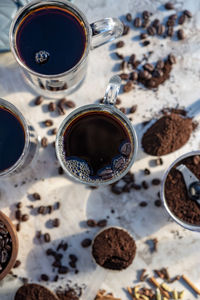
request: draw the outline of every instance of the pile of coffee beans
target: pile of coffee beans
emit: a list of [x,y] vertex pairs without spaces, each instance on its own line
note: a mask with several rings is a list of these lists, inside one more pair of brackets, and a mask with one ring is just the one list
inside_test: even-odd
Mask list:
[[0,273],[2,273],[8,264],[10,260],[12,252],[12,240],[10,234],[7,229],[5,225],[1,220],[0,223]]

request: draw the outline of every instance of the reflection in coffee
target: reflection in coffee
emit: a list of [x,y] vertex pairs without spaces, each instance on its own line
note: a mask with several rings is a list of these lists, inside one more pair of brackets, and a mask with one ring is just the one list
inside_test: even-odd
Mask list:
[[17,50],[20,58],[23,63],[32,70],[41,74],[50,75],[59,74],[67,71],[73,67],[79,62],[83,55],[86,47],[86,31],[83,22],[74,14],[70,11],[60,7],[47,5],[42,7],[41,7],[34,10],[24,17],[19,26],[16,37]]
[[134,149],[132,140],[129,131],[125,126],[120,119],[108,112],[102,111],[89,111],[81,114],[74,118],[67,126],[63,135],[63,153],[65,160],[65,165],[70,173],[71,173],[78,178],[87,182],[91,182],[109,180],[116,177],[126,169]]
[[25,134],[23,126],[19,119],[10,111],[2,106],[0,106],[0,172],[1,172],[13,166],[18,160],[22,154],[25,144]]

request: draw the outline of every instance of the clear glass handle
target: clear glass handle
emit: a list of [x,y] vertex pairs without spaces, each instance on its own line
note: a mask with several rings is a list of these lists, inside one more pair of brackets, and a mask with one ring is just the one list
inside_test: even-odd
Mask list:
[[117,18],[106,18],[101,20],[100,20],[90,24],[92,31],[92,43],[91,49],[97,48],[98,47],[119,37],[122,35],[124,27],[121,21]]
[[121,80],[119,76],[115,75],[110,80],[106,90],[103,102],[105,104],[110,104],[114,105],[116,101],[119,91],[121,83]]

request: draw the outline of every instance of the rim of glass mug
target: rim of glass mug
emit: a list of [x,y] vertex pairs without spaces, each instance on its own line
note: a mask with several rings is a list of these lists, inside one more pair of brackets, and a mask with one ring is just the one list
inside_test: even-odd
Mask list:
[[30,142],[30,138],[29,134],[28,125],[24,117],[20,111],[11,103],[8,101],[1,98],[0,99],[0,107],[3,107],[7,109],[12,112],[15,116],[19,118],[19,119],[22,124],[25,136],[25,143],[23,151],[21,155],[17,161],[16,160],[15,164],[3,171],[1,172],[0,170],[0,177],[3,176],[13,173],[15,170],[23,164],[23,159],[25,156],[28,150]]
[[[72,73],[87,59],[90,49],[95,48],[95,45],[93,48],[91,41],[92,33],[92,29],[91,24],[88,23],[87,19],[83,13],[79,9],[79,8],[70,2],[65,0],[56,0],[42,1],[34,0],[20,9],[17,13],[11,24],[9,36],[10,42],[10,47],[13,54],[16,60],[20,66],[33,75],[43,78],[55,79]],[[48,75],[36,72],[29,68],[20,58],[17,51],[16,40],[16,33],[17,33],[16,29],[18,26],[19,21],[23,19],[25,15],[38,7],[42,7],[48,5],[57,5],[61,7],[66,7],[70,8],[75,15],[77,15],[80,20],[84,23],[86,32],[86,47],[83,55],[78,63],[70,69],[62,73],[50,75]],[[117,18],[105,18],[104,21],[108,21],[108,23],[113,19],[117,22],[123,24]],[[116,36],[112,36],[109,41],[112,41]],[[106,41],[100,44],[103,45]],[[96,25],[98,21],[94,23]]]
[[200,155],[200,151],[198,150],[194,151],[188,152],[179,157],[169,166],[165,172],[162,180],[161,189],[161,198],[165,208],[168,213],[173,220],[179,225],[185,228],[186,229],[193,231],[200,231],[200,225],[193,225],[185,222],[180,219],[174,214],[172,212],[169,208],[165,196],[165,183],[168,175],[170,171],[177,163],[186,158],[191,156]]
[[[57,157],[63,169],[69,178],[76,181],[77,182],[92,186],[96,186],[107,185],[111,184],[117,181],[123,177],[130,169],[134,162],[135,162],[138,148],[138,140],[136,132],[132,124],[128,118],[118,109],[112,104],[106,104],[102,103],[104,104],[91,104],[82,106],[78,108],[72,112],[64,119],[59,128],[56,138],[56,151]],[[104,111],[106,111],[112,114],[119,116],[122,121],[128,126],[133,139],[133,144],[134,144],[132,156],[126,169],[118,176],[117,177],[110,180],[99,182],[86,182],[74,176],[70,173],[66,167],[64,162],[62,161],[64,160],[62,154],[63,152],[61,144],[61,139],[63,136],[63,132],[65,129],[68,122],[73,119],[82,112],[86,112],[91,110]]]

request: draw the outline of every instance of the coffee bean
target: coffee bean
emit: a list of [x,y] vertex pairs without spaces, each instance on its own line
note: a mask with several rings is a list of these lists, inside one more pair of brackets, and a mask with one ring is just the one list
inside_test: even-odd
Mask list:
[[165,26],[163,24],[159,24],[159,26],[157,28],[157,34],[160,36],[164,34],[165,30]]
[[156,68],[159,69],[163,69],[164,67],[164,61],[160,60],[158,60],[156,64]]
[[147,29],[147,33],[152,36],[154,36],[156,34],[156,30],[153,26],[149,26]]
[[174,55],[173,54],[169,54],[168,58],[168,62],[171,64],[175,64],[176,63],[176,59]]
[[37,231],[36,234],[36,238],[40,240],[42,236],[42,234],[41,230],[39,231]]
[[70,100],[66,100],[65,105],[69,108],[73,108],[77,105],[72,101]]
[[148,71],[144,70],[145,71],[140,71],[139,74],[139,76],[141,79],[148,80],[152,78],[152,76]]
[[145,33],[141,33],[143,34],[140,34],[140,39],[143,40],[141,39],[145,39],[149,36]]
[[152,180],[152,185],[160,185],[161,181],[160,179],[156,178]]
[[199,155],[195,155],[193,158],[193,162],[196,166],[197,165],[200,163],[200,156]]
[[16,230],[18,233],[21,229],[21,225],[22,224],[18,223],[16,225]]
[[44,149],[45,148],[48,146],[48,141],[46,137],[43,137],[41,140],[41,145]]
[[53,207],[54,206],[51,205],[47,206],[47,210],[48,214],[51,214],[53,211]]
[[123,60],[120,65],[120,70],[124,70],[126,66],[126,61]]
[[133,82],[132,81],[128,81],[123,87],[123,91],[126,93],[131,91],[133,88]]
[[143,67],[144,69],[150,72],[153,72],[154,68],[154,65],[149,63],[146,63]]
[[40,105],[44,100],[45,99],[41,96],[38,96],[35,100],[35,105]]
[[28,214],[24,214],[23,216],[22,214],[22,221],[25,222],[29,220],[29,215]]
[[159,19],[155,19],[152,23],[152,26],[157,29],[157,28],[160,24],[160,20]]
[[97,223],[98,228],[99,227],[103,227],[107,226],[107,220],[105,219],[101,219],[103,220],[99,220]]
[[138,73],[135,71],[134,71],[130,73],[130,80],[137,81],[138,77]]
[[151,12],[145,10],[145,11],[142,12],[142,16],[144,20],[148,20],[152,14],[153,13],[149,13]]
[[62,167],[60,166],[58,169],[58,174],[63,175],[64,173],[64,171]]
[[153,74],[154,77],[158,78],[163,77],[164,74],[162,70],[158,69],[156,69]]
[[46,255],[49,256],[54,256],[55,252],[53,249],[49,248],[46,250]]
[[106,168],[102,170],[98,173],[99,176],[106,179],[107,176],[108,180],[110,178],[112,178],[113,174],[113,170],[110,168]]
[[123,33],[122,35],[124,36],[128,34],[130,30],[130,27],[129,26],[124,24]]
[[76,268],[76,262],[72,261],[70,261],[69,264],[71,268]]
[[141,27],[142,23],[142,20],[138,17],[134,19],[133,24],[136,28],[137,28]]
[[40,206],[37,211],[39,215],[40,214],[44,214],[45,212],[45,206]]
[[15,264],[14,264],[13,268],[17,268],[21,265],[21,261],[20,260],[16,260]]
[[145,207],[149,204],[147,202],[143,201],[138,204],[142,207]]
[[114,104],[119,105],[121,104],[121,99],[117,98],[116,101],[117,102]]
[[142,181],[142,186],[144,189],[148,189],[149,187],[148,183],[146,181]]
[[46,283],[49,279],[49,276],[45,274],[41,274],[40,280],[41,278],[42,281],[46,281]]
[[48,106],[48,110],[51,112],[55,111],[56,109],[56,104],[54,102],[50,102]]
[[64,107],[59,107],[58,105],[57,110],[59,115],[65,115],[66,112],[65,111]]
[[149,45],[150,43],[151,42],[147,40],[143,42],[143,46],[145,47]]
[[64,115],[65,113],[65,108],[64,107],[66,103],[66,99],[64,98],[63,98],[59,100],[57,104],[58,113],[61,115]]
[[59,227],[60,225],[60,219],[57,218],[52,221],[54,222],[52,222],[54,227]]
[[131,13],[127,13],[126,15],[126,19],[129,23],[130,22],[132,21],[132,17]]
[[122,80],[128,80],[129,78],[129,74],[123,73],[122,73],[119,75]]
[[61,274],[67,274],[69,270],[68,267],[64,266],[62,266],[58,269],[58,273]]
[[87,223],[87,226],[91,227],[95,227],[97,225],[96,221],[92,219],[88,219],[86,223]]
[[157,207],[161,207],[162,205],[162,204],[161,200],[157,199],[159,200],[155,200],[154,205]]
[[118,41],[116,44],[116,48],[121,48],[125,45],[124,41]]
[[167,36],[172,37],[174,33],[174,28],[171,26],[170,25],[167,29]]
[[59,277],[60,276],[56,275],[53,280],[55,282],[57,282],[59,278]]
[[124,56],[123,55],[118,53],[119,52],[115,52],[115,55],[120,59],[124,59]]
[[173,14],[169,16],[169,19],[174,20],[176,20],[178,18],[177,14]]
[[133,69],[135,69],[139,66],[141,62],[138,60],[137,60],[133,62],[132,65]]
[[85,248],[89,247],[92,243],[92,240],[88,238],[84,239],[81,243],[81,245],[84,249]]
[[122,179],[123,181],[127,183],[134,182],[134,174],[130,172],[128,172]]
[[184,10],[183,14],[184,12],[184,16],[185,14],[188,18],[192,18],[192,13],[188,10]]
[[52,264],[52,266],[56,268],[60,268],[62,266],[61,261],[54,261]]
[[50,234],[49,233],[45,233],[44,236],[44,241],[47,243],[49,243],[51,240]]
[[51,131],[51,133],[52,135],[56,135],[57,133],[57,128],[53,128]]
[[46,120],[45,122],[44,120],[44,125],[47,127],[49,127],[53,125],[53,121],[51,120]]
[[124,143],[121,147],[120,150],[121,154],[122,154],[128,157],[130,155],[131,151],[131,144],[127,142],[128,143]]
[[19,201],[16,205],[17,208],[20,209],[22,208],[22,203],[20,202]]
[[176,20],[172,19],[169,18],[166,24],[168,27],[172,27],[175,26],[175,21]]
[[76,262],[78,261],[78,257],[76,255],[72,254],[70,254],[69,257],[71,261]]
[[15,218],[20,221],[21,221],[22,217],[22,213],[21,210],[17,209],[19,210],[16,210],[15,214]]
[[167,2],[166,4],[165,2],[165,7],[167,10],[171,10],[175,8],[174,7],[173,3],[169,2]]
[[137,105],[133,105],[130,109],[130,113],[135,113],[137,109]]
[[149,169],[145,168],[144,171],[145,176],[146,175],[150,175],[151,173]]
[[177,32],[177,36],[179,40],[181,40],[185,39],[185,34],[183,30],[181,29],[180,28]]
[[54,208],[55,210],[60,209],[61,204],[59,203],[61,202],[56,202],[54,206]]
[[186,20],[186,16],[184,14],[180,16],[178,20],[178,24],[183,25],[184,24]]
[[119,195],[122,193],[122,188],[115,185],[114,184],[111,188],[111,192],[114,194]]
[[41,197],[39,193],[36,192],[32,194],[32,196],[34,199],[35,200],[41,200]]
[[157,158],[156,161],[156,165],[158,166],[163,165],[163,161],[162,158]]
[[142,28],[147,28],[148,27],[150,22],[149,22],[148,18],[146,21],[145,19],[142,23]]

